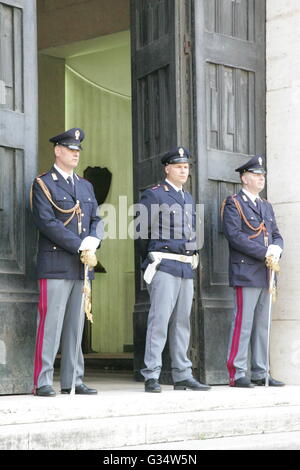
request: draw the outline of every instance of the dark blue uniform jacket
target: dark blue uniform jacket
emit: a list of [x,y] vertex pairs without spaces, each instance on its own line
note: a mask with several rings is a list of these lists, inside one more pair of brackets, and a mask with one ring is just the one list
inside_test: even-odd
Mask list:
[[249,223],[254,227],[258,227],[263,220],[264,220],[268,235],[268,245],[273,244],[278,245],[283,249],[283,240],[278,230],[272,205],[267,200],[262,200],[262,211],[261,215],[258,209],[245,194],[242,190],[238,195],[230,196],[226,199],[223,218],[223,225],[224,233],[229,243],[229,286],[268,287],[268,271],[265,265],[265,257],[267,250],[264,241],[264,235],[263,231],[257,238],[251,239],[248,238],[256,233],[248,227],[239,214],[234,203],[234,197],[239,202],[244,213]]
[[[140,203],[146,208],[148,219],[146,222],[148,229],[145,235],[148,239],[143,241],[140,246],[145,245],[141,248],[143,261],[142,268],[145,270],[149,263],[147,257],[147,253],[154,251],[169,253],[182,254],[189,256],[193,255],[196,249],[196,215],[195,206],[191,194],[185,191],[183,200],[181,195],[171,186],[166,181],[164,183],[153,188],[145,190],[142,195]],[[171,274],[177,277],[190,278],[194,277],[194,272],[189,264],[174,260],[165,260],[161,261],[158,269]]]
[[77,200],[79,200],[81,209],[84,215],[82,219],[82,232],[79,236],[78,229],[77,216],[75,215],[71,222],[65,227],[63,223],[70,217],[70,214],[64,214],[55,209],[46,197],[36,180],[34,181],[32,191],[32,211],[34,221],[39,230],[39,239],[37,261],[37,274],[39,279],[45,278],[54,279],[69,279],[76,280],[83,279],[84,275],[84,270],[78,251],[82,241],[88,235],[100,238],[97,234],[97,227],[101,221],[97,214],[98,205],[94,195],[94,191],[92,185],[86,180],[74,174],[75,196],[70,187],[63,177],[53,167],[49,172],[39,177],[44,181],[50,192],[53,200],[57,206],[63,209],[70,209],[75,205]]

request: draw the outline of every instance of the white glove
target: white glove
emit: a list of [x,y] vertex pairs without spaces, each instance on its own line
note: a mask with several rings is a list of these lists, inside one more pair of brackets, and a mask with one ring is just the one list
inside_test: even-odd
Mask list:
[[277,245],[272,244],[268,246],[268,251],[267,249],[266,257],[271,256],[272,256],[278,261],[282,252],[283,251],[281,247]]
[[79,251],[89,250],[95,252],[99,245],[100,244],[100,240],[98,238],[90,236],[86,236],[88,237],[84,238],[79,248]]

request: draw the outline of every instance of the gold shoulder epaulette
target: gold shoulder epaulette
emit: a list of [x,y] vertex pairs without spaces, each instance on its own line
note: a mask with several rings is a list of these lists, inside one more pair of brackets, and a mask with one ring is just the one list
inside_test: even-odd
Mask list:
[[[78,233],[81,234],[82,230],[82,220],[83,215],[80,206],[80,202],[78,199],[76,203],[72,208],[68,209],[64,209],[60,207],[53,201],[51,193],[48,188],[44,181],[38,176],[35,180],[38,184],[46,197],[52,206],[61,213],[66,214],[71,214],[69,218],[64,223],[65,227],[69,224],[76,214],[78,221]],[[32,211],[33,205],[33,191],[32,184],[30,194],[30,205]],[[57,178],[56,174],[55,175]]]
[[[33,184],[32,182],[30,189],[29,198],[29,202],[31,210],[32,212],[33,204]],[[38,179],[46,174],[48,172],[43,172],[45,173],[40,174],[35,177],[35,181],[39,182],[38,181]]]
[[228,199],[230,198],[235,199],[237,196],[237,194],[232,194],[234,195],[229,196],[223,200],[223,201],[221,205],[220,212],[222,222],[223,220],[223,218],[225,206],[227,202]]

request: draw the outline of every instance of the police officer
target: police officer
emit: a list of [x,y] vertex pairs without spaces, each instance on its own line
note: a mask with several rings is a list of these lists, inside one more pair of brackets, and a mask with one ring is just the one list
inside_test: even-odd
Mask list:
[[101,222],[97,214],[98,205],[95,198],[92,185],[74,172],[78,164],[84,133],[81,128],[74,128],[50,139],[54,146],[55,163],[50,171],[36,178],[32,187],[32,211],[34,221],[39,231],[39,239],[37,261],[37,270],[40,288],[34,369],[34,393],[38,396],[54,397],[56,393],[53,387],[53,367],[56,354],[60,344],[61,352],[61,368],[60,373],[61,393],[69,393],[74,384],[76,394],[96,394],[97,390],[89,388],[83,383],[84,365],[81,344],[84,316],[82,306],[84,266],[80,260],[80,251],[87,250],[94,252],[100,244]]
[[[269,292],[269,272],[265,262],[267,257],[273,256],[274,260],[278,261],[283,249],[283,240],[278,230],[272,205],[258,195],[265,187],[265,173],[262,157],[254,156],[246,163],[235,170],[240,174],[242,189],[239,193],[228,197],[224,203],[223,222],[224,232],[229,244],[229,282],[234,290],[235,309],[232,321],[228,351],[227,366],[229,372],[230,386],[251,388],[257,385],[265,385],[268,372],[268,355],[269,305],[271,298]],[[246,376],[248,364],[248,351],[249,343],[251,343],[251,379]],[[269,386],[280,386],[285,385],[269,376]]]
[[144,278],[147,284],[151,304],[148,319],[144,362],[146,367],[140,370],[145,379],[145,391],[153,393],[161,392],[159,381],[162,364],[162,353],[169,333],[169,348],[171,360],[172,375],[175,390],[209,390],[209,386],[199,383],[192,375],[192,364],[187,355],[190,337],[190,315],[193,297],[193,278],[196,265],[195,208],[192,195],[182,189],[188,178],[190,155],[189,151],[182,147],[176,147],[163,156],[162,161],[165,171],[166,178],[163,184],[154,187],[143,192],[140,203],[146,208],[147,218],[145,222],[148,227],[146,245],[144,249],[144,261],[142,267],[145,271]]

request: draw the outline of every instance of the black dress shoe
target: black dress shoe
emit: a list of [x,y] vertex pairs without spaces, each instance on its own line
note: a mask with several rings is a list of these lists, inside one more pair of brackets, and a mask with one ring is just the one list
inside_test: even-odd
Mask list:
[[[286,384],[284,383],[276,380],[270,376],[269,379],[269,386],[280,387],[284,386]],[[264,378],[256,380],[254,380],[252,378],[251,382],[256,385],[259,386],[265,386],[266,384],[266,379]]]
[[[75,387],[75,394],[86,395],[94,395],[98,393],[96,389],[93,389],[88,387],[84,384],[83,383]],[[69,389],[61,389],[61,393],[64,394],[70,394],[71,390],[71,389],[67,388]]]
[[48,397],[52,397],[56,396],[56,393],[54,389],[49,385],[45,385],[47,386],[43,386],[36,389],[35,394],[37,396]]
[[161,391],[161,387],[157,379],[149,379],[145,381],[145,392],[154,393],[160,393]]
[[230,385],[231,387],[248,388],[253,388],[256,386],[246,377],[242,377],[236,380],[231,384]]
[[199,382],[195,379],[191,378],[186,380],[174,383],[174,390],[185,390],[202,391],[206,391],[210,389],[211,388],[209,385],[203,384]]

